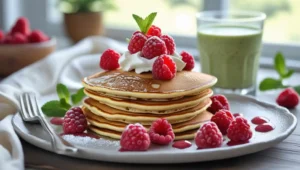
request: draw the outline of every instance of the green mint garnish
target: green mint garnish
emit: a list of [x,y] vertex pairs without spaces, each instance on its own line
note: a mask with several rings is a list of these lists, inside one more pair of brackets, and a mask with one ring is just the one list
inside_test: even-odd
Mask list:
[[139,27],[141,32],[145,34],[147,33],[153,22],[157,14],[158,13],[154,12],[150,14],[144,19],[141,17],[135,14],[132,15],[135,20],[137,23]]
[[[70,93],[68,89],[65,85],[61,84],[57,84],[56,89],[59,100],[53,100],[46,103],[41,107],[41,109],[45,115],[49,116],[50,117],[63,117],[68,110],[74,105],[78,104],[85,96],[83,89],[84,88],[79,89],[75,94],[70,95]],[[72,104],[71,103],[70,103],[70,97],[72,102]]]
[[272,78],[266,78],[260,83],[259,88],[262,92],[263,91],[275,89],[282,88],[283,85],[281,80],[279,80]]
[[281,54],[283,53],[278,52],[275,57],[274,62],[274,67],[276,71],[277,71],[280,76],[280,78],[284,79],[285,78],[289,78],[294,72],[293,70],[289,70],[286,68],[285,59],[283,55]]

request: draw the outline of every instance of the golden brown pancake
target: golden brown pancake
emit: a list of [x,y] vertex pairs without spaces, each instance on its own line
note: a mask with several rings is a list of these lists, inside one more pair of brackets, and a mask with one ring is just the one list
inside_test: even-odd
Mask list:
[[83,103],[83,106],[87,108],[93,113],[100,116],[104,117],[105,119],[115,121],[128,123],[137,122],[143,122],[143,124],[152,124],[150,123],[158,118],[163,118],[167,119],[170,123],[177,123],[187,121],[206,110],[210,105],[211,104],[211,100],[209,98],[201,102],[195,107],[189,109],[174,113],[168,114],[161,114],[139,113],[134,113],[126,111],[119,110],[106,105],[102,104],[95,100],[91,98],[86,98]]
[[187,109],[195,106],[199,104],[199,103],[212,96],[213,92],[211,89],[206,89],[202,91],[201,90],[200,94],[193,96],[187,96],[183,98],[178,100],[164,101],[165,102],[159,101],[150,101],[138,100],[122,99],[109,97],[100,95],[96,92],[88,90],[84,90],[85,94],[90,97],[102,103],[114,108],[125,111],[141,113],[165,114],[172,113]]
[[117,96],[122,96],[130,98],[147,99],[169,99],[181,97],[189,95],[194,95],[212,86],[217,82],[217,78],[213,76],[201,73],[189,71],[185,71],[177,72],[175,77],[171,80],[167,81],[157,80],[153,79],[152,73],[148,73],[138,74],[134,72],[127,72],[120,70],[107,71],[98,73],[94,75],[87,77],[82,80],[83,85],[86,89],[99,92]]

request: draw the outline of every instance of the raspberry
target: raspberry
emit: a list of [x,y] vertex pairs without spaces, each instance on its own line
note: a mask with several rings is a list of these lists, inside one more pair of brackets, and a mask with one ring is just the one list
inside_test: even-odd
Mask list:
[[1,29],[0,31],[0,43],[5,39],[5,35],[3,31]]
[[12,28],[10,32],[11,36],[12,35],[18,32],[19,33],[20,33],[27,36],[28,35],[30,34],[30,25],[28,19],[24,17],[20,17],[16,22],[14,26]]
[[230,124],[234,119],[234,117],[230,111],[226,110],[219,110],[219,111],[215,113],[215,114],[211,119],[212,122],[215,122],[219,129],[222,133],[224,135],[226,135],[227,131],[228,128]]
[[87,128],[87,121],[85,116],[83,113],[82,109],[79,107],[74,107],[70,109],[69,109],[66,113],[64,117],[63,124],[63,130],[65,134],[73,134],[80,133],[84,132]]
[[233,121],[232,121],[227,130],[227,136],[231,141],[236,142],[247,142],[252,136],[252,132],[250,128],[250,126],[245,118],[241,117],[235,117],[237,118]]
[[132,37],[129,43],[128,48],[129,52],[132,54],[137,53],[135,52],[141,51],[144,45],[147,40],[147,37],[141,33],[137,33],[135,32]]
[[120,67],[118,60],[119,60],[120,56],[120,54],[115,51],[111,49],[107,49],[102,55],[100,59],[100,67],[105,70],[114,70]]
[[46,41],[50,40],[48,39],[50,38],[41,31],[39,30],[36,30],[32,31],[28,37],[29,42],[33,43],[37,43]]
[[176,46],[174,40],[171,36],[167,35],[162,35],[160,38],[165,42],[167,49],[167,54],[171,55],[174,54]]
[[207,110],[212,113],[214,114],[218,111],[222,109],[229,110],[230,110],[230,107],[228,101],[226,97],[222,95],[215,95],[210,98],[212,100],[212,104],[211,105]]
[[166,55],[160,55],[154,62],[152,68],[152,74],[154,79],[163,80],[169,80],[175,77],[176,73],[176,65],[172,58],[170,56]]
[[13,34],[12,38],[9,40],[9,44],[24,44],[28,42],[27,37],[24,35],[18,32],[14,34]]
[[276,100],[277,104],[284,107],[289,108],[294,108],[298,105],[299,101],[299,97],[297,93],[294,89],[290,88],[286,88],[288,89],[283,90],[279,95]]
[[157,119],[157,120],[153,122],[150,128],[149,133],[150,139],[152,143],[163,145],[167,145],[173,141],[175,137],[175,135],[173,131],[172,126],[166,119]]
[[184,69],[185,70],[191,70],[193,69],[195,64],[194,57],[189,53],[185,51],[183,51],[179,54],[182,56],[182,60],[186,63],[186,65]]
[[214,122],[208,122],[204,124],[203,124],[197,132],[195,136],[195,142],[197,146],[199,149],[208,148],[214,148],[219,147],[222,145],[223,139],[222,133],[220,131],[217,126]]
[[149,148],[150,144],[150,139],[149,134],[148,134],[146,129],[140,124],[136,123],[138,124],[129,124],[123,132],[120,140],[121,150],[130,151],[145,151]]
[[161,29],[158,27],[154,25],[152,25],[149,29],[147,33],[147,35],[153,36],[157,36],[160,37],[161,35]]
[[145,43],[143,49],[142,47],[142,52],[144,58],[151,59],[157,56],[159,56],[163,54],[167,54],[167,48],[165,43],[160,38],[156,36],[152,36],[152,37],[148,39]]

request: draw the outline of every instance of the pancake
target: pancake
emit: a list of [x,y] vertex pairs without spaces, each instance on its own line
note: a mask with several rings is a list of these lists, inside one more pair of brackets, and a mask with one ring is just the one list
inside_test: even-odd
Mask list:
[[[113,130],[106,129],[97,127],[92,125],[93,126],[89,126],[89,129],[94,132],[102,136],[104,136],[115,139],[120,140],[121,138],[122,132],[118,132]],[[175,140],[185,140],[194,139],[195,133],[197,132],[198,128],[197,129],[193,129],[188,131],[177,133],[175,133]],[[199,128],[201,126],[200,124]]]
[[97,92],[92,91],[88,90],[84,90],[85,94],[89,97],[94,98],[92,99],[96,100],[113,108],[125,111],[140,113],[166,114],[177,112],[183,110],[185,110],[189,108],[194,107],[199,104],[199,103],[212,96],[214,92],[210,89],[206,89],[200,92],[200,94],[193,96],[188,96],[178,100],[167,101],[161,102],[163,101],[151,101],[135,100],[125,99],[111,98],[97,94]]
[[170,123],[177,123],[187,121],[206,110],[211,104],[211,100],[208,98],[201,102],[195,107],[182,111],[170,114],[160,114],[138,113],[134,113],[126,111],[119,110],[100,103],[92,98],[88,98],[83,101],[83,106],[87,108],[93,113],[100,116],[104,117],[105,119],[115,121],[129,123],[137,122],[141,122],[144,124],[152,124],[150,123],[158,118],[163,118],[167,119]]
[[[87,119],[90,124],[96,127],[112,130],[120,132],[123,132],[126,127],[128,124],[126,123],[110,121],[100,116],[94,114],[90,111],[87,108],[83,107],[83,111],[86,116]],[[202,123],[210,120],[212,116],[211,112],[205,111],[203,113],[199,114],[191,119],[191,120],[186,121],[186,122],[174,124],[172,125],[174,133],[177,133],[186,131],[191,130],[197,128],[199,128]],[[144,127],[148,130],[150,127],[150,125],[144,125]],[[139,122],[134,122],[137,123],[141,123]]]
[[129,98],[144,99],[171,99],[185,96],[190,95],[194,95],[212,86],[217,82],[217,78],[213,76],[201,73],[189,71],[185,71],[177,72],[175,77],[171,80],[167,81],[157,80],[153,79],[152,73],[148,73],[138,74],[134,72],[126,72],[119,69],[119,70],[101,72],[83,79],[82,83],[85,88],[86,89],[103,93],[117,96],[121,96]]

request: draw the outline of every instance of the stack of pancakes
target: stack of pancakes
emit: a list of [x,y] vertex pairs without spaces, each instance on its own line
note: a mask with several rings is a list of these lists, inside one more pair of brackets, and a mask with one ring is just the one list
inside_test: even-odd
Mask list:
[[90,124],[89,129],[100,135],[116,139],[120,139],[122,132],[128,124],[135,123],[139,123],[148,129],[152,122],[160,118],[165,118],[171,123],[175,134],[175,140],[184,139],[189,139],[193,138],[195,133],[202,123],[210,119],[212,114],[205,110],[211,105],[210,97],[213,93],[210,88],[218,81],[215,77],[205,74],[196,72],[186,71],[177,72],[176,76],[172,80],[168,81],[154,80],[151,73],[138,74],[134,72],[125,72],[120,70],[101,72],[83,79],[82,82],[85,88],[84,92],[88,97],[83,104],[83,110]]

